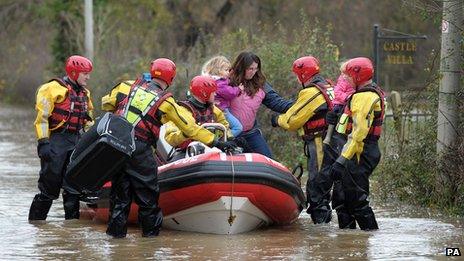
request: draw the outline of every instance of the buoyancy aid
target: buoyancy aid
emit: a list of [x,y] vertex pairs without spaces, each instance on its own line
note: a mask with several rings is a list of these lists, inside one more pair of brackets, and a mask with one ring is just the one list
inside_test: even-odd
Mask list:
[[[327,124],[325,118],[327,112],[332,109],[333,91],[333,87],[329,84],[325,84],[321,82],[310,83],[306,88],[314,87],[319,90],[319,95],[323,95],[324,99],[326,102],[326,106],[320,106],[312,117],[304,124],[303,128],[304,132],[303,139],[308,138],[312,138],[315,134],[324,132],[327,127]],[[311,99],[306,102],[311,102]],[[318,96],[314,96],[313,99],[316,97]]]
[[[192,96],[188,101],[179,101],[178,104],[186,108],[191,112],[193,117],[195,120],[196,124],[201,125],[204,123],[212,123],[216,122],[215,116],[213,111],[213,107],[211,104],[210,106],[206,105],[202,106],[200,106],[204,104],[195,104],[200,102],[195,100],[194,101]],[[183,150],[185,150],[192,141],[191,139],[188,139],[184,141],[177,147]]]
[[52,78],[49,82],[55,81],[67,89],[67,95],[65,99],[60,103],[56,103],[52,112],[49,118],[49,127],[50,131],[63,131],[78,132],[83,129],[87,121],[91,121],[92,120],[89,114],[89,99],[87,91],[82,87],[82,90],[77,92],[70,84],[66,82],[62,79],[56,78]]
[[160,128],[162,124],[160,121],[161,116],[161,111],[158,110],[159,106],[168,98],[172,96],[172,94],[163,90],[156,82],[149,82],[139,77],[132,85],[129,94],[125,97],[123,101],[118,104],[118,108],[115,113],[124,117],[134,126],[135,136],[139,139],[150,144],[152,144],[156,142],[159,136]]
[[[364,92],[375,92],[379,97],[381,111],[374,111],[374,118],[369,130],[368,134],[366,139],[371,140],[377,141],[380,137],[382,130],[382,126],[384,118],[385,112],[385,95],[383,91],[375,84],[371,84],[358,89],[349,97],[346,104],[345,104],[343,113],[339,120],[339,122],[336,127],[336,131],[342,134],[349,135],[352,131],[353,121],[352,116],[352,112],[350,106],[351,101],[354,94]],[[377,101],[372,104],[372,106],[368,115],[372,112]]]

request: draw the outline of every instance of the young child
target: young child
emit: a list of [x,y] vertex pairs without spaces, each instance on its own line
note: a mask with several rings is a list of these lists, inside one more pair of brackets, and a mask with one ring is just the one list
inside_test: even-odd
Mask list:
[[213,77],[216,81],[218,88],[216,92],[216,96],[215,100],[216,106],[224,112],[226,118],[229,123],[229,127],[233,136],[236,137],[242,132],[243,128],[241,123],[229,110],[231,100],[238,96],[242,90],[238,87],[234,87],[229,84],[229,72],[231,65],[230,61],[226,57],[222,56],[215,56],[209,60],[203,65],[202,70],[202,75],[207,75]]
[[345,69],[347,61],[340,64],[340,75],[337,80],[337,82],[333,89],[334,89],[334,98],[332,101],[333,109],[327,113],[326,118],[328,124],[336,126],[338,119],[341,115],[344,107],[347,100],[355,91],[355,89],[343,73]]
[[345,104],[347,99],[350,95],[354,93],[355,89],[352,85],[346,78],[343,74],[343,72],[345,69],[347,61],[340,64],[340,71],[341,73],[334,88],[334,90],[335,96],[333,100],[334,110],[341,110]]

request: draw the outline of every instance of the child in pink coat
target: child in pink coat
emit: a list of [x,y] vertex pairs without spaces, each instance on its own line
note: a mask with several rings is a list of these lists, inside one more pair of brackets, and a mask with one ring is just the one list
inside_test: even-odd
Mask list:
[[[343,107],[345,104],[347,99],[350,95],[354,93],[355,89],[345,77],[342,73],[341,73],[334,88],[335,97],[333,101],[334,107]],[[343,72],[347,62],[343,62],[340,67],[340,71]]]
[[202,72],[203,75],[208,75],[214,78],[218,86],[215,99],[216,106],[224,112],[226,119],[229,123],[229,127],[233,136],[236,137],[243,131],[243,126],[241,122],[230,112],[229,108],[232,100],[240,94],[241,90],[239,87],[231,86],[229,83],[229,71],[231,67],[231,63],[226,57],[222,56],[215,56],[209,60],[203,65]]

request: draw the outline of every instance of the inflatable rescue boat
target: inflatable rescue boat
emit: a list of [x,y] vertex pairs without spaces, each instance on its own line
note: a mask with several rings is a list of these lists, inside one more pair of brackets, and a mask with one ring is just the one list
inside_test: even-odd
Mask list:
[[[158,167],[158,179],[160,187],[160,196],[159,203],[164,215],[163,227],[176,230],[218,234],[235,234],[250,231],[263,226],[274,225],[287,225],[296,221],[300,213],[305,207],[305,198],[298,179],[282,164],[260,154],[252,153],[227,154],[215,148],[211,149],[200,143],[192,142],[184,157]],[[81,203],[81,218],[89,218],[103,222],[107,222],[109,214],[109,198],[111,186],[108,182],[103,188],[98,199],[90,203]],[[130,210],[129,222],[137,223],[137,205],[133,203]],[[158,146],[165,151],[170,151],[165,141],[160,140]],[[166,155],[157,154],[161,158],[166,158]]]

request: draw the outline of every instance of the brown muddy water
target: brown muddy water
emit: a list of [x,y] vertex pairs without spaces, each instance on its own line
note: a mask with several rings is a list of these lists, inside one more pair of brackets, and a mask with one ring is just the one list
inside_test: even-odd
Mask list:
[[30,224],[27,220],[28,210],[34,194],[38,192],[37,183],[39,168],[39,161],[36,155],[36,144],[32,122],[34,118],[33,108],[20,108],[0,104],[0,260],[140,260],[144,259],[165,260],[254,260],[258,259],[275,260],[424,260],[450,260],[445,255],[445,247],[459,247],[460,251],[464,251],[464,236],[463,219],[441,216],[416,207],[390,203],[377,203],[372,199],[373,206],[378,219],[380,230],[373,232],[365,232],[358,230],[339,230],[336,221],[328,225],[314,225],[307,214],[303,213],[295,224],[285,227],[271,227],[244,234],[225,236],[163,230],[158,238],[142,238],[140,228],[130,227],[127,239],[112,239],[105,234],[105,225],[86,220],[64,221],[64,214],[61,199],[55,201],[50,211],[47,221]]

